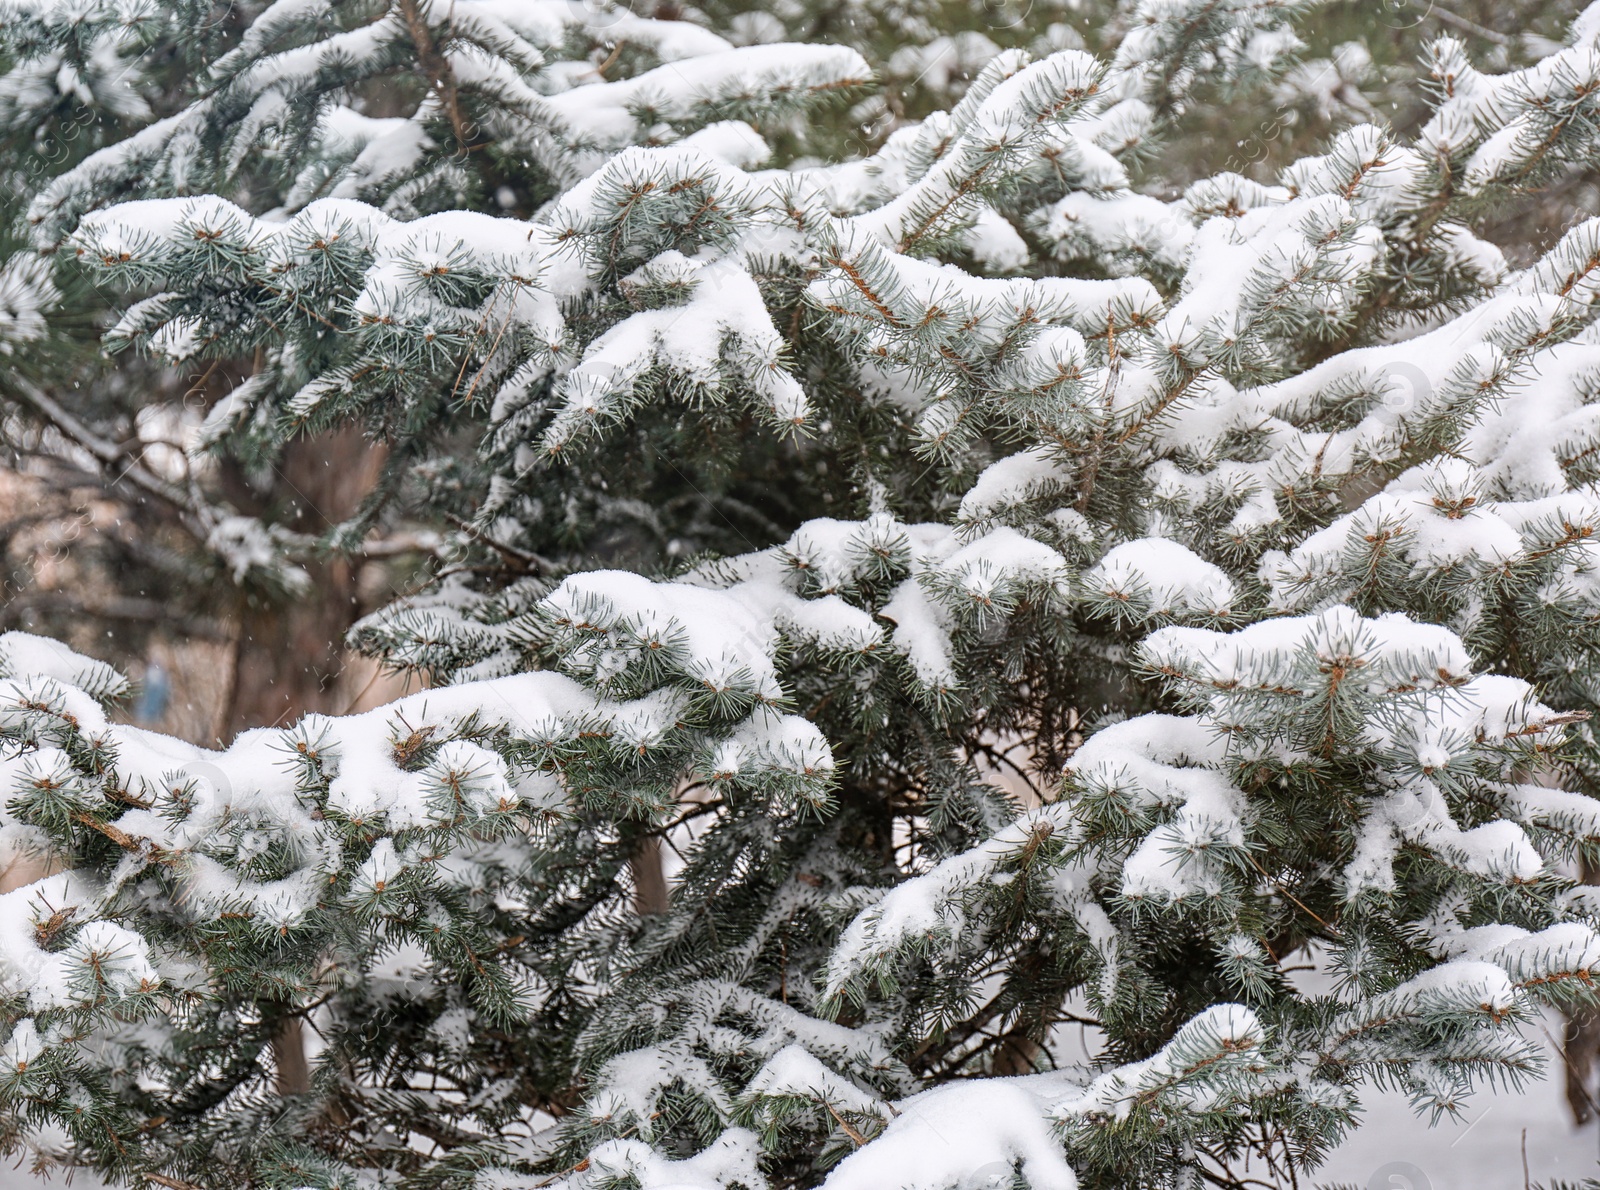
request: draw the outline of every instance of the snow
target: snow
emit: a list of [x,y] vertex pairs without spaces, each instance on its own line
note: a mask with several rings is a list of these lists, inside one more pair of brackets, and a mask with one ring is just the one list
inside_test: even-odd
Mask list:
[[72,989],[65,999],[85,1001],[102,995],[115,1000],[139,991],[152,991],[161,983],[151,963],[144,939],[132,931],[109,921],[88,922],[66,949],[53,956],[39,975],[32,1001],[36,1008],[55,1007],[65,1001],[59,989]]
[[1231,1071],[1250,1070],[1264,1061],[1260,1054],[1267,1033],[1253,1012],[1240,1004],[1214,1004],[1185,1023],[1164,1047],[1150,1058],[1120,1066],[1097,1077],[1086,1089],[1055,1104],[1051,1113],[1058,1119],[1077,1117],[1124,1119],[1138,1101],[1159,1096],[1179,1110],[1206,1111],[1225,1101],[1233,1089],[1226,1078]]
[[1037,446],[991,463],[963,497],[958,514],[963,522],[979,522],[1000,512],[1006,505],[1029,501],[1058,489],[1066,483],[1069,474],[1048,447]]
[[42,337],[46,329],[46,312],[56,304],[60,296],[52,278],[49,260],[26,252],[18,252],[0,264],[0,356],[11,355],[16,346]]
[[[549,155],[544,163],[569,184],[595,171],[613,154],[646,140],[657,122],[691,122],[726,108],[732,99],[776,92],[836,88],[870,77],[870,68],[857,52],[845,46],[783,43],[695,52],[691,71],[669,62],[653,70],[622,80],[576,87],[543,100],[556,139],[562,146],[562,153]],[[638,113],[651,112],[651,123],[641,125]]]
[[[1036,215],[1037,230],[1053,247],[1057,256],[1065,260],[1110,258],[1114,260],[1128,254],[1149,259],[1171,270],[1185,265],[1195,238],[1195,227],[1183,202],[1169,204],[1149,196],[1133,193],[1108,197],[1080,192],[1070,193]],[[1135,261],[1122,262],[1129,272],[1138,266]]]
[[728,379],[741,379],[773,423],[790,427],[804,426],[811,418],[810,401],[799,383],[782,365],[783,342],[751,276],[737,260],[725,260],[702,266],[673,251],[656,258],[650,265],[678,271],[694,288],[685,304],[635,312],[595,339],[563,381],[564,404],[542,437],[541,445],[547,453],[558,454],[591,428],[618,417],[628,407],[636,381],[652,369],[661,369],[712,399],[719,399]]
[[44,1041],[40,1038],[34,1019],[25,1017],[16,1024],[11,1035],[0,1049],[0,1060],[8,1070],[13,1070],[19,1074],[26,1071],[29,1065],[44,1050]]
[[1577,922],[1564,922],[1534,933],[1518,932],[1519,936],[1492,940],[1492,944],[1482,948],[1481,954],[1504,969],[1511,980],[1519,987],[1534,986],[1569,973],[1591,973],[1600,968],[1600,938],[1586,926]]
[[657,650],[681,633],[684,673],[712,689],[744,688],[767,700],[778,697],[778,680],[772,657],[777,637],[770,623],[762,623],[737,597],[684,584],[656,583],[630,572],[606,570],[568,576],[544,601],[545,612],[556,623],[575,632],[603,634],[590,649],[567,663],[583,666],[592,655],[597,665],[615,665],[622,660],[605,652],[618,647]]
[[375,1001],[381,1004],[397,1000],[422,1000],[437,993],[437,984],[430,974],[430,959],[426,952],[414,942],[406,941],[380,948],[364,971],[365,980]]
[[1158,340],[1168,351],[1201,365],[1246,336],[1267,305],[1292,303],[1316,310],[1322,317],[1337,320],[1353,308],[1365,279],[1382,263],[1383,240],[1377,227],[1358,221],[1349,200],[1332,194],[1293,198],[1283,204],[1258,208],[1234,217],[1215,216],[1196,230],[1180,296],[1154,329]]
[[685,137],[680,143],[684,147],[743,170],[753,170],[765,163],[771,155],[771,148],[755,128],[745,121],[720,121],[700,129]]
[[954,81],[975,77],[987,62],[1002,51],[992,39],[977,31],[964,31],[956,34],[936,37],[924,44],[902,45],[891,54],[885,68],[890,75],[912,80],[914,84],[924,84],[934,92],[946,92]]
[[[759,1138],[742,1128],[726,1130],[714,1143],[692,1157],[677,1162],[663,1157],[638,1140],[611,1140],[599,1146],[589,1155],[585,1175],[544,1183],[560,1190],[579,1190],[584,1187],[624,1182],[644,1190],[722,1190],[726,1187],[760,1187],[767,1184],[758,1166]],[[485,1184],[495,1190],[494,1181]]]
[[[107,664],[76,653],[54,639],[21,632],[0,633],[0,678],[18,680],[26,678],[46,678],[81,690],[95,698],[117,698],[125,696],[130,688],[126,679]],[[97,730],[95,723],[104,721],[98,710],[84,709],[89,718],[85,726],[90,730]],[[72,700],[75,709],[83,704],[80,698]]]
[[[1080,50],[1064,50],[1002,76],[1013,55],[996,57],[950,118],[959,132],[954,142],[911,187],[873,211],[852,217],[851,230],[856,237],[869,236],[883,245],[902,252],[931,229],[930,218],[943,226],[977,214],[972,199],[964,197],[971,173],[988,168],[986,160],[1000,144],[1042,148],[1055,124],[1066,124],[1084,103],[1099,106],[1090,100],[1101,69],[1092,55]],[[1101,185],[1126,185],[1126,176],[1113,157],[1086,140],[1076,139],[1075,146],[1081,159],[1095,162],[1104,175],[1096,180]],[[1000,79],[985,93],[985,83]]]
[[1056,550],[1009,527],[1001,526],[968,542],[934,565],[932,572],[949,587],[959,591],[975,604],[992,604],[1010,585],[1030,582],[1050,586],[1065,582],[1068,570],[1065,560]]
[[1238,848],[1244,841],[1242,814],[1245,798],[1219,774],[1201,770],[1186,775],[1182,785],[1182,803],[1176,819],[1151,831],[1122,865],[1122,895],[1135,900],[1176,901],[1188,896],[1219,895],[1224,889],[1224,873],[1210,862],[1206,852],[1215,847]]
[[831,772],[833,760],[827,740],[811,721],[795,715],[763,715],[745,722],[724,742],[717,747],[710,766],[712,775],[722,778],[742,777],[751,780],[777,773],[810,775]]
[[30,675],[22,678],[0,680],[0,725],[13,730],[20,729],[24,736],[35,734],[33,727],[40,707],[47,707],[52,716],[73,721],[85,731],[98,734],[104,729],[106,718],[103,708],[91,697],[76,686],[68,686],[52,678]]
[[[1587,838],[1595,815],[1567,794],[1508,784],[1503,817],[1462,828],[1441,791],[1441,782],[1474,764],[1470,748],[1539,735],[1561,719],[1537,701],[1527,683],[1501,675],[1473,675],[1464,647],[1448,630],[1392,614],[1365,620],[1340,605],[1317,616],[1269,620],[1228,635],[1196,628],[1167,627],[1147,637],[1141,650],[1147,662],[1202,711],[1191,719],[1149,714],[1106,727],[1087,740],[1068,764],[1069,779],[1080,788],[1166,811],[1119,866],[1122,895],[1163,903],[1224,893],[1233,874],[1226,857],[1244,844],[1248,799],[1227,777],[1226,762],[1270,745],[1282,760],[1319,745],[1320,720],[1299,728],[1295,717],[1353,685],[1386,708],[1368,715],[1360,732],[1379,760],[1379,784],[1357,826],[1357,846],[1342,875],[1347,899],[1395,889],[1394,864],[1402,842],[1463,873],[1507,886],[1531,884],[1544,874],[1548,864],[1521,824],[1566,825]],[[1588,927],[1568,924],[1535,939],[1506,940],[1478,956],[1497,964],[1495,977],[1508,989],[1570,977],[1594,968],[1600,945]],[[1446,966],[1421,977],[1426,981],[1452,978]],[[1262,698],[1270,699],[1277,711],[1263,714]],[[870,927],[870,913],[851,929]],[[1440,938],[1446,947],[1453,925]]]
[[463,809],[471,816],[481,816],[491,813],[504,813],[515,808],[521,800],[505,760],[498,754],[470,740],[447,740],[416,779],[425,792],[431,787],[448,795],[434,800],[434,821],[442,823],[453,821]]
[[1114,62],[1127,76],[1122,85],[1125,90],[1155,84],[1157,79],[1144,80],[1144,72],[1157,73],[1155,63],[1165,60],[1165,47],[1188,36],[1193,25],[1218,6],[1236,19],[1208,50],[1212,68],[1222,67],[1237,70],[1246,63],[1262,67],[1301,47],[1284,23],[1281,10],[1270,4],[1253,3],[1249,0],[1232,0],[1219,6],[1195,0],[1139,0],[1131,19],[1129,31],[1117,48]]
[[1221,762],[1224,752],[1222,740],[1202,721],[1149,714],[1109,726],[1094,734],[1075,754],[1067,769],[1071,778],[1086,788],[1124,791],[1137,804],[1177,809],[1175,819],[1152,830],[1121,865],[1120,889],[1125,897],[1167,902],[1220,892],[1224,868],[1205,852],[1213,846],[1238,846],[1243,840],[1244,796],[1218,772],[1202,766]]
[[1113,308],[1119,321],[1155,312],[1161,304],[1154,287],[1142,277],[1094,281],[1060,276],[1037,279],[975,277],[956,267],[889,253],[869,240],[849,240],[841,253],[858,273],[871,276],[892,271],[896,287],[874,299],[864,299],[849,276],[831,272],[811,284],[807,296],[825,308],[840,308],[892,331],[916,326],[924,344],[953,342],[958,334],[994,343],[1024,321],[1067,325],[1080,332],[1100,333]]
[[1058,810],[1046,806],[1035,815],[1019,818],[979,846],[944,860],[924,875],[912,876],[893,887],[851,922],[831,951],[823,993],[832,998],[888,960],[901,946],[926,941],[936,949],[945,942],[963,936],[968,924],[962,898],[973,888],[985,885],[1001,863],[1021,851],[1041,830],[1047,833],[1066,825]]
[[1233,582],[1221,568],[1204,560],[1179,543],[1166,538],[1144,538],[1114,546],[1081,578],[1084,588],[1104,598],[1141,604],[1145,614],[1178,617],[1191,612],[1220,617],[1227,617],[1238,595]]
[[[1318,615],[1265,620],[1225,637],[1202,629],[1170,627],[1151,634],[1140,648],[1152,665],[1171,669],[1197,688],[1213,690],[1215,699],[1227,700],[1232,684],[1245,684],[1258,690],[1295,694],[1295,655],[1307,652],[1325,666],[1337,663],[1350,670],[1361,687],[1376,695],[1455,687],[1471,678],[1473,666],[1462,642],[1446,627],[1418,622],[1401,613],[1387,613],[1367,620],[1347,606],[1334,606]],[[1483,714],[1500,701],[1486,697],[1498,687],[1493,677],[1476,678],[1475,689],[1484,693]],[[1526,684],[1516,683],[1519,692],[1527,692]],[[1332,669],[1324,668],[1324,681]]]
[[984,204],[978,208],[972,225],[963,238],[966,246],[978,263],[988,270],[1001,273],[1019,271],[1030,262],[1031,255],[1029,247],[1018,231],[991,206]]
[[311,582],[309,573],[286,559],[282,531],[252,516],[235,515],[226,517],[214,525],[205,543],[227,565],[235,584],[243,584],[252,571],[264,572],[280,579],[291,591],[302,596],[309,594]]
[[949,637],[952,625],[948,616],[936,602],[932,601],[919,581],[912,579],[899,584],[891,597],[880,610],[879,616],[894,623],[892,638],[895,648],[908,659],[918,680],[928,689],[952,689],[959,685],[959,677],[953,665]]
[[1015,1167],[1033,1190],[1077,1190],[1078,1183],[1044,1115],[1052,1088],[1048,1080],[1006,1079],[969,1084],[952,1083],[896,1103],[896,1114],[882,1134],[844,1159],[825,1180],[826,1190],[884,1190],[893,1186],[1005,1185],[1005,1176]]
[[1387,131],[1369,123],[1339,132],[1325,155],[1301,158],[1284,170],[1284,181],[1291,193],[1301,195],[1351,195],[1354,210],[1365,218],[1376,220],[1393,217],[1415,205],[1426,176],[1427,165],[1415,151],[1395,143]]
[[819,1100],[838,1111],[873,1112],[882,1104],[876,1096],[861,1089],[826,1066],[800,1045],[789,1045],[770,1057],[746,1087],[745,1094],[752,1097],[772,1097],[791,1096]]

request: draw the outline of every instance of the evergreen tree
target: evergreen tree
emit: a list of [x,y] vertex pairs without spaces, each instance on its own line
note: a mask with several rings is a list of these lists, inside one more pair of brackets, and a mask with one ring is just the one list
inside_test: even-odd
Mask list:
[[[549,0],[278,1],[212,62],[191,103],[61,173],[31,207],[37,246],[130,298],[107,343],[161,360],[248,361],[248,378],[210,412],[201,450],[264,471],[303,435],[356,426],[385,446],[382,477],[359,510],[317,535],[249,515],[200,483],[171,496],[236,573],[291,594],[316,587],[306,562],[412,525],[435,533],[433,582],[359,624],[355,643],[434,687],[376,712],[260,729],[213,753],[114,722],[121,676],[42,637],[0,636],[5,847],[48,856],[55,874],[0,898],[0,1134],[7,1146],[160,1186],[650,1188],[1165,1187],[1234,1179],[1248,1159],[1292,1181],[1356,1122],[1362,1085],[1399,1086],[1436,1118],[1481,1084],[1518,1086],[1539,1064],[1517,1027],[1539,1006],[1593,1003],[1600,906],[1569,864],[1600,859],[1600,753],[1585,714],[1600,679],[1595,545],[1600,221],[1577,222],[1539,262],[1517,271],[1473,227],[1541,185],[1593,169],[1600,90],[1600,4],[1527,69],[1480,73],[1456,39],[1426,46],[1435,110],[1413,139],[1361,124],[1265,183],[1224,171],[1167,200],[1140,189],[1148,145],[1179,136],[1207,88],[1270,88],[1295,45],[1292,5],[1145,0],[1113,49],[996,54],[952,108],[896,130],[872,156],[818,165],[827,117],[870,87],[869,63],[838,44],[733,45],[701,26]],[[276,1082],[294,1029],[314,1038],[309,1084]],[[1071,1063],[1078,1024],[1095,1030],[1092,1063]],[[1331,977],[1321,990],[1294,977],[1309,960]]]

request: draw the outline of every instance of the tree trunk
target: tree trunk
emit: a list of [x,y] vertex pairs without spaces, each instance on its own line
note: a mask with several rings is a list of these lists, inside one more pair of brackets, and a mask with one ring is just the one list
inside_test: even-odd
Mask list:
[[1043,1052],[1042,1047],[1018,1026],[1002,1035],[995,1049],[990,1073],[1000,1077],[1038,1073],[1040,1061]]
[[339,677],[344,667],[344,636],[358,616],[356,577],[349,563],[338,559],[306,566],[314,584],[309,596],[288,605],[246,605],[240,616],[226,726],[229,738],[251,728],[288,725],[312,711],[335,713],[343,708],[335,706]]
[[1595,1117],[1594,1076],[1597,1060],[1600,1056],[1600,1014],[1592,1009],[1585,1009],[1568,1018],[1565,1031],[1564,1056],[1566,1069],[1565,1092],[1570,1111],[1576,1124],[1582,1126]]
[[[344,636],[359,614],[356,568],[340,557],[305,565],[312,583],[308,596],[283,603],[268,603],[258,595],[247,600],[240,613],[233,680],[225,726],[229,736],[251,728],[291,723],[309,712],[337,712],[335,684],[344,667]],[[279,523],[300,533],[317,534],[351,515],[375,483],[382,450],[365,441],[358,430],[347,428],[293,443],[284,454],[270,495],[254,500]]]
[[[223,724],[227,738],[253,728],[291,724],[311,712],[340,713],[340,675],[345,665],[344,637],[359,614],[357,569],[342,558],[306,564],[312,586],[303,598],[271,603],[253,593],[240,607],[231,688]],[[376,481],[383,452],[349,427],[295,442],[283,453],[270,493],[251,492],[238,474],[228,477],[236,505],[301,533],[318,534],[353,514]],[[311,1088],[301,1020],[293,1017],[285,1019],[271,1045],[279,1095],[305,1094]]]
[[660,840],[654,836],[643,836],[639,841],[629,861],[629,867],[634,887],[634,908],[639,917],[665,914],[669,907],[669,892],[663,869]]
[[310,1066],[305,1050],[302,1022],[297,1016],[282,1020],[271,1041],[271,1050],[275,1067],[275,1088],[280,1096],[284,1096],[309,1093],[311,1087]]
[[[1575,1123],[1580,1126],[1594,1119],[1597,1114],[1595,1092],[1595,1070],[1600,1061],[1600,1010],[1585,1007],[1567,1018],[1563,1043],[1563,1058],[1566,1071],[1565,1088],[1567,1102]],[[1586,860],[1580,862],[1580,879],[1587,884],[1600,884],[1600,870]]]

